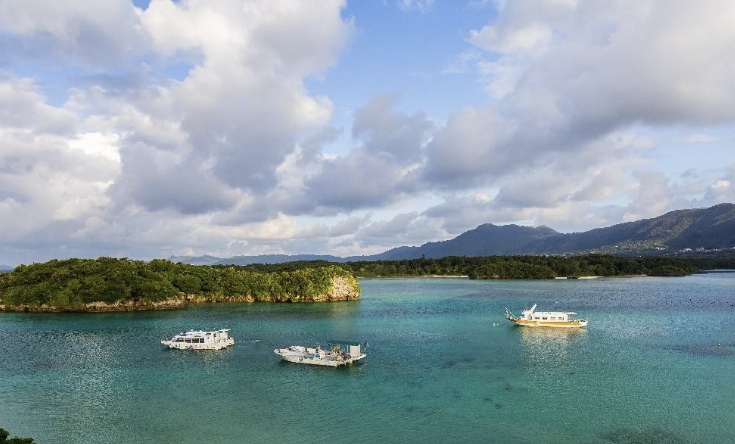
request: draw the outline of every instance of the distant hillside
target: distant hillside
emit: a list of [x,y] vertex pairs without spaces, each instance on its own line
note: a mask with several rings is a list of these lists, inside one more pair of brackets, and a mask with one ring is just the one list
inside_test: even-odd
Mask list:
[[168,258],[169,261],[177,263],[184,263],[194,265],[212,265],[223,259],[223,258],[216,257],[208,255],[202,256],[172,256]]
[[394,249],[380,255],[378,259],[413,259],[422,257],[433,258],[453,256],[526,255],[555,254],[553,255],[598,253],[611,254],[657,254],[672,253],[687,249],[700,250],[733,249],[735,245],[735,204],[721,204],[710,208],[673,211],[655,218],[621,224],[580,233],[563,234],[546,227],[532,228],[513,225],[501,226],[485,224],[447,241],[426,243],[419,247]]
[[536,254],[541,253],[570,254],[593,252],[597,253],[620,254],[631,253],[638,254],[667,252],[672,253],[688,249],[695,250],[707,250],[732,249],[735,245],[735,204],[721,204],[710,208],[672,211],[659,217],[615,225],[607,228],[600,228],[581,233],[574,233],[545,239],[534,245],[534,250],[527,253]]
[[450,256],[481,256],[504,255],[516,255],[525,254],[535,243],[560,234],[554,230],[544,226],[535,228],[512,225],[498,226],[490,224],[483,224],[450,240],[437,242],[430,242],[418,247],[400,247],[371,257],[372,260],[391,260],[410,259],[423,257],[430,258],[438,258]]
[[307,260],[321,260],[332,262],[394,260],[426,258],[439,258],[451,256],[497,256],[520,255],[579,255],[593,253],[620,255],[638,255],[671,254],[684,251],[725,250],[733,251],[735,247],[735,204],[721,204],[709,208],[672,211],[659,217],[620,224],[579,233],[564,234],[547,227],[527,227],[515,225],[503,225],[483,224],[450,240],[426,243],[417,247],[402,246],[376,255],[341,258],[327,255],[279,255],[239,256],[231,258],[214,258],[210,256],[170,258],[171,261],[195,264],[231,264],[246,265],[256,263],[271,264]]

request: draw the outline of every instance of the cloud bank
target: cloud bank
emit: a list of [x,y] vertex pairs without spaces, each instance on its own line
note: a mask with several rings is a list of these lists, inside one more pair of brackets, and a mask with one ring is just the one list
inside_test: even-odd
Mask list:
[[[181,0],[154,0],[138,5],[122,0],[52,2],[0,1],[0,93],[0,262],[11,265],[67,257],[125,256],[145,259],[190,254],[231,255],[277,253],[371,254],[393,247],[449,238],[485,222],[545,225],[563,231],[578,231],[657,215],[670,210],[735,201],[735,83],[735,5],[721,1],[553,1],[473,2],[445,5],[433,1],[385,3],[384,14],[428,20],[444,8],[459,8],[488,18],[482,27],[456,22],[458,44],[465,46],[434,77],[454,86],[453,75],[474,80],[464,87],[483,100],[431,115],[426,109],[406,109],[401,90],[371,90],[372,71],[358,78],[340,79],[345,56],[358,39],[385,41],[385,37],[365,34],[360,6],[341,0]],[[345,107],[344,96],[329,93],[330,82],[349,82],[372,97],[349,111],[350,122],[339,122],[335,109]],[[320,94],[312,91],[314,81],[323,83]]]

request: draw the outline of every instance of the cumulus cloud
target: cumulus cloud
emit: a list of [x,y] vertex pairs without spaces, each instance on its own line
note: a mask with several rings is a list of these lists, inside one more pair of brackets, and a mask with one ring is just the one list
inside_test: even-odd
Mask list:
[[514,123],[503,119],[493,108],[465,108],[451,116],[446,125],[436,133],[427,148],[427,162],[425,170],[426,180],[447,186],[465,186],[480,177],[497,174],[506,169],[516,160],[516,153],[507,145],[515,132]]
[[0,74],[0,135],[5,141],[2,152],[3,210],[23,217],[40,223],[17,222],[17,234],[46,229],[59,221],[76,221],[77,228],[64,228],[92,237],[94,229],[109,230],[111,221],[141,209],[150,213],[192,215],[246,209],[252,192],[271,193],[278,183],[278,170],[298,148],[299,140],[313,130],[328,123],[333,109],[329,98],[309,95],[303,83],[306,77],[319,75],[337,61],[337,55],[352,35],[352,23],[340,16],[344,1],[217,2],[153,0],[145,10],[136,9],[128,1],[76,2],[16,2],[12,0],[0,3],[0,23],[5,39],[16,39],[21,45],[2,44],[4,48],[14,48],[18,57],[36,53],[37,59],[56,58],[79,69],[76,86],[67,90],[60,107],[51,105],[42,91],[50,86],[49,77],[21,78]]
[[[487,89],[498,101],[496,106],[463,109],[453,114],[435,135],[427,150],[426,180],[440,183],[441,187],[498,186],[497,203],[536,209],[571,202],[597,201],[613,196],[634,198],[640,207],[630,214],[640,214],[645,207],[647,215],[672,207],[671,192],[663,176],[654,181],[652,173],[629,174],[651,155],[652,145],[645,141],[644,131],[624,142],[611,140],[617,135],[638,133],[642,125],[653,130],[669,126],[732,123],[735,118],[735,87],[724,79],[735,76],[735,29],[728,25],[735,16],[735,9],[712,0],[696,5],[681,1],[667,3],[665,15],[654,1],[634,2],[519,1],[498,3],[499,19],[469,33],[468,41],[488,55],[475,63],[479,74],[487,83]],[[627,181],[622,179],[624,170],[629,170]],[[710,141],[702,136],[688,140]],[[654,204],[656,194],[662,200]]]
[[304,181],[308,193],[316,196],[316,205],[344,211],[374,207],[394,202],[404,193],[416,192],[417,183],[414,177],[421,166],[423,149],[428,139],[432,125],[422,113],[408,115],[394,111],[393,107],[397,98],[393,94],[376,97],[364,107],[356,112],[353,127],[353,136],[356,146],[347,155],[323,160],[321,171]]
[[92,2],[81,0],[73,0],[58,2],[44,0],[31,2],[19,0],[4,0],[0,5],[0,27],[6,32],[23,37],[20,45],[9,46],[11,49],[42,61],[47,57],[57,58],[66,61],[71,60],[76,64],[94,69],[104,70],[116,67],[124,67],[137,58],[145,53],[145,38],[139,22],[139,12],[130,2],[123,0],[103,0]]
[[[518,102],[526,113],[533,113],[531,97],[536,94],[551,95],[554,107],[564,116],[558,123],[578,131],[583,127],[593,127],[600,133],[625,124],[643,122],[654,125],[730,121],[735,117],[732,104],[735,99],[735,90],[725,79],[731,77],[735,68],[733,63],[735,32],[730,24],[735,15],[735,10],[717,1],[706,1],[695,5],[685,1],[667,2],[666,13],[662,14],[657,2],[586,2],[567,9],[532,8],[533,1],[512,2],[515,13],[506,16],[503,27],[519,30],[538,20],[552,28],[553,38],[546,39],[542,49],[536,44],[521,56],[515,51],[506,59],[500,54],[500,63],[506,62],[521,72],[522,79],[506,98],[507,102]],[[478,39],[470,40],[491,52],[498,52],[496,48]]]
[[[142,22],[151,35],[156,48],[165,54],[194,53],[198,57],[185,79],[171,86],[171,101],[196,155],[212,161],[212,172],[230,187],[262,191],[272,188],[276,182],[275,170],[294,149],[301,132],[328,122],[332,112],[332,103],[327,97],[310,97],[304,89],[303,77],[320,73],[335,62],[337,53],[351,35],[351,25],[341,20],[339,13],[341,2],[223,2],[216,11],[206,2],[175,3],[161,0],[152,3],[142,16]],[[173,20],[175,26],[162,26]]]
[[199,214],[228,208],[234,204],[234,196],[228,195],[224,187],[198,165],[188,165],[174,154],[156,149],[142,143],[137,143],[122,150],[122,175],[116,182],[112,193],[116,195],[118,203],[123,203],[127,196],[135,203],[153,212],[166,208],[172,208],[184,214]]
[[[563,231],[586,229],[659,214],[677,208],[733,201],[732,130],[735,114],[735,6],[715,0],[631,1],[524,0],[471,2],[473,14],[487,13],[487,21],[470,29],[465,21],[457,26],[456,54],[446,54],[449,45],[426,45],[431,57],[451,60],[450,67],[426,79],[425,97],[454,98],[456,83],[438,83],[448,78],[470,79],[461,91],[473,101],[435,114],[416,108],[414,85],[377,90],[370,81],[381,76],[381,63],[349,46],[354,38],[386,42],[393,37],[368,35],[374,28],[361,26],[360,3],[351,9],[344,0],[185,0],[153,0],[142,9],[125,0],[1,1],[0,5],[0,218],[5,238],[0,253],[14,261],[70,255],[87,255],[242,254],[306,252],[353,254],[378,252],[400,244],[413,245],[454,236],[485,222],[547,225]],[[431,1],[400,0],[384,10],[415,25],[452,6]],[[350,87],[331,93],[336,73],[347,77]],[[717,156],[717,164],[675,159],[675,153],[693,160]],[[350,103],[352,90],[359,90],[360,103]],[[428,72],[426,65],[405,70]],[[393,50],[384,44],[377,53]]]
[[487,26],[478,31],[473,30],[470,34],[470,41],[474,44],[482,48],[492,52],[503,53],[511,53],[519,51],[529,51],[544,45],[548,43],[551,39],[552,35],[551,29],[547,26],[536,23],[537,24],[530,24],[520,28],[514,28],[500,29],[495,26]]
[[728,174],[718,178],[713,182],[707,186],[706,191],[703,197],[703,205],[709,205],[721,203],[730,203],[735,202],[735,165],[731,165],[727,172]]
[[91,154],[84,150],[91,147],[79,138],[69,139],[77,123],[72,113],[47,105],[33,83],[27,79],[11,78],[1,79],[0,88],[0,180],[0,218],[3,222],[4,233],[10,241],[28,236],[36,240],[53,238],[50,233],[55,224],[67,231],[84,218],[100,214],[108,203],[104,191],[117,172],[118,166],[115,160],[95,152]]
[[28,78],[17,78],[0,75],[0,121],[3,127],[7,129],[62,136],[73,134],[76,122],[73,114],[65,110],[56,108],[45,103],[45,99],[39,91],[34,81]]

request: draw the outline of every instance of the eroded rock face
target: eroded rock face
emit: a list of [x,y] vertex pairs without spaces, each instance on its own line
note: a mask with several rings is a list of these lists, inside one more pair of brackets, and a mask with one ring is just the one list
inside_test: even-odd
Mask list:
[[355,300],[359,298],[360,292],[357,280],[353,278],[351,279],[343,277],[334,277],[332,281],[332,293],[329,295],[325,295],[326,297],[325,301],[344,301]]
[[91,312],[131,311],[154,310],[163,310],[179,308],[185,304],[186,300],[183,298],[172,298],[162,301],[147,303],[143,303],[139,301],[119,301],[113,304],[109,304],[102,302],[94,302],[85,304],[86,311]]

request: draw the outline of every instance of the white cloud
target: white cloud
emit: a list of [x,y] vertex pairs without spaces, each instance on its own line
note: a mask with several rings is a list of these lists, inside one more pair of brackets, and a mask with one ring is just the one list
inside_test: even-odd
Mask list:
[[120,156],[118,146],[119,137],[116,133],[108,134],[96,132],[77,134],[76,138],[68,140],[69,149],[76,149],[81,151],[90,156],[100,156],[116,162],[120,162]]
[[145,40],[139,25],[139,11],[127,0],[101,0],[90,2],[83,0],[70,0],[62,2],[50,0],[38,0],[31,2],[19,0],[4,0],[0,5],[0,27],[7,32],[25,37],[23,44],[12,49],[43,59],[47,57],[56,58],[81,66],[103,70],[126,65],[145,51]]
[[[574,128],[596,126],[600,132],[635,122],[645,122],[652,125],[730,121],[735,117],[735,88],[726,80],[735,74],[735,30],[730,24],[735,16],[735,8],[715,1],[694,4],[680,1],[667,3],[667,14],[660,14],[656,2],[643,1],[628,9],[616,4],[584,3],[562,15],[547,16],[545,22],[554,27],[554,39],[544,50],[517,60],[516,68],[522,72],[523,82],[518,84],[515,92],[507,97],[509,101],[528,96],[552,94],[555,105],[563,114],[566,121],[574,123]],[[530,11],[517,19],[521,28],[529,20],[543,13],[541,9]],[[526,113],[534,113],[533,108],[523,108]]]
[[728,175],[717,179],[712,183],[708,185],[704,194],[703,201],[703,205],[712,205],[720,203],[730,203],[735,202],[735,165],[728,168]]
[[[99,145],[90,140],[68,138],[79,124],[71,112],[45,104],[43,96],[36,90],[35,84],[27,79],[6,78],[0,85],[0,182],[0,218],[7,241],[11,242],[30,239],[35,242],[46,241],[54,242],[57,235],[62,238],[86,219],[101,215],[111,202],[104,194],[107,186],[115,179],[120,164],[114,159],[114,148],[109,144],[110,140],[98,140]],[[105,150],[111,155],[101,156],[97,154]]]
[[431,10],[435,0],[397,0],[399,7],[404,10],[411,11],[415,10],[423,13],[427,13]]
[[445,126],[436,133],[427,148],[427,157],[426,176],[427,180],[447,187],[464,186],[468,183],[472,183],[479,177],[497,174],[508,168],[514,161],[516,154],[507,148],[507,144],[517,129],[512,121],[506,121],[491,108],[478,109],[474,108],[466,108],[451,116]]
[[507,53],[511,53],[519,51],[529,51],[544,46],[550,42],[552,35],[551,29],[547,26],[536,23],[537,24],[530,24],[521,28],[499,29],[495,26],[485,26],[479,31],[471,31],[469,40],[474,44],[490,52]]
[[[141,257],[189,252],[223,255],[293,252],[357,254],[447,238],[485,222],[545,224],[560,230],[577,230],[657,215],[670,209],[732,201],[735,176],[731,146],[735,109],[735,5],[714,0],[633,1],[515,0],[463,4],[397,0],[398,9],[427,13],[420,16],[382,7],[390,16],[375,18],[364,3],[346,4],[345,0],[152,0],[146,9],[136,9],[128,0],[66,1],[0,1],[0,208],[5,240],[0,246],[0,263],[65,255],[116,254]],[[468,102],[439,116],[411,107],[417,97],[443,103],[446,96]],[[384,72],[386,54],[407,64],[404,71],[428,73],[422,81],[391,79],[405,67]],[[456,31],[456,42],[436,42],[427,26],[439,18]],[[403,46],[388,43],[421,35],[427,54],[389,54]],[[469,30],[468,11],[476,18],[485,13],[488,21]],[[435,64],[410,65],[424,56]]]
[[351,24],[342,21],[339,12],[343,2],[271,2],[267,1],[241,2],[221,2],[217,10],[208,2],[193,1],[181,4],[159,0],[146,10],[142,19],[158,48],[166,54],[193,52],[200,57],[185,79],[171,87],[171,104],[181,116],[182,129],[188,133],[193,158],[211,159],[211,172],[230,187],[264,191],[276,185],[276,169],[294,149],[301,133],[327,123],[332,113],[332,103],[327,97],[312,97],[306,94],[303,84],[303,77],[317,74],[333,64],[337,53],[350,37]]
[[710,143],[715,142],[719,139],[713,136],[704,134],[692,134],[683,138],[683,141],[690,143]]
[[377,97],[364,107],[356,112],[353,127],[353,136],[357,145],[348,155],[324,160],[320,170],[305,180],[308,194],[316,196],[315,201],[317,205],[342,211],[349,211],[354,209],[376,207],[394,202],[403,194],[415,192],[417,185],[415,173],[421,166],[423,149],[428,140],[432,125],[423,114],[407,115],[392,110],[396,100],[395,96],[387,95]]
[[4,128],[12,128],[18,131],[36,132],[63,136],[73,133],[75,122],[73,114],[64,110],[45,104],[45,98],[39,91],[33,79],[8,77],[3,78],[0,73],[0,126]]

